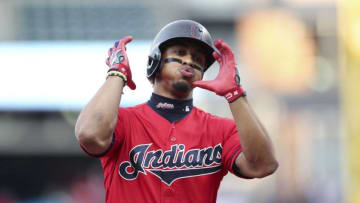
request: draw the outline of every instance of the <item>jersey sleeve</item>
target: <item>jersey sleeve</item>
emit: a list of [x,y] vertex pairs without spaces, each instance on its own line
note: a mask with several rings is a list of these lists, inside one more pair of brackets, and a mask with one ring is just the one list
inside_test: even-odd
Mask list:
[[225,119],[223,129],[224,129],[223,142],[223,163],[227,171],[229,171],[235,175],[241,177],[234,168],[235,161],[238,156],[242,152],[241,143],[238,136],[238,132],[234,121],[229,119]]
[[118,153],[125,139],[125,135],[130,131],[129,127],[130,112],[123,108],[119,108],[118,113],[118,118],[116,126],[114,130],[113,137],[113,143],[112,145],[104,155],[100,157],[101,164],[103,168],[104,180],[104,184],[105,188],[109,188],[113,179],[114,172],[116,169],[116,165],[117,161],[119,158],[119,153]]
[[103,155],[106,156],[111,156],[114,152],[118,150],[125,138],[125,136],[129,133],[130,129],[130,120],[131,116],[129,114],[131,113],[124,108],[119,108],[118,113],[117,120],[118,118],[113,134],[113,144],[109,147],[111,147],[106,154]]
[[92,154],[86,151],[86,149],[82,146],[80,145],[81,148],[85,153],[91,157],[96,158],[100,158],[104,157],[109,156],[115,152],[120,146],[123,141],[127,130],[130,130],[125,126],[129,126],[128,123],[129,122],[127,118],[130,118],[127,116],[128,112],[123,108],[119,108],[118,110],[117,121],[113,134],[112,139],[112,141],[108,149],[104,152],[100,154]]

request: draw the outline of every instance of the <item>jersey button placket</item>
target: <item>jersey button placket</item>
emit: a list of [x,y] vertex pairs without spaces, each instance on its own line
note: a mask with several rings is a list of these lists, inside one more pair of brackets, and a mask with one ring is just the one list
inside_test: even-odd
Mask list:
[[174,196],[174,193],[171,188],[169,188],[165,190],[164,195],[170,197]]
[[175,197],[175,193],[173,189],[171,188],[166,188],[168,189],[164,190],[163,197],[164,195],[164,201],[162,202],[167,203],[174,203],[176,202]]
[[[163,183],[161,186],[162,198],[161,196],[162,201],[160,202],[167,203],[173,203],[174,201],[174,197],[175,195],[173,189],[167,185]],[[175,123],[171,123],[169,132],[167,140],[168,140],[166,144],[166,148],[162,150],[164,150],[165,151],[170,149],[172,144],[172,143],[176,141],[176,139],[174,135],[175,125]]]
[[174,136],[175,124],[173,123],[172,122],[169,136],[169,138],[171,142],[175,142],[176,141],[176,137]]

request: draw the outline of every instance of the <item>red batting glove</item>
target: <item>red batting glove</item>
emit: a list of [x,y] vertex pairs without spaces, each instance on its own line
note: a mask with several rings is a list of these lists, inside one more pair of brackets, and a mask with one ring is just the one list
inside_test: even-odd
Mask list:
[[220,51],[220,54],[214,51],[213,56],[218,62],[220,64],[220,68],[219,73],[215,79],[210,81],[198,81],[192,82],[193,86],[203,88],[216,93],[217,95],[224,96],[227,100],[230,103],[234,101],[238,98],[246,95],[245,91],[240,84],[240,78],[236,66],[234,54],[230,47],[226,43],[221,40],[216,40],[214,43],[215,47]]
[[115,70],[121,72],[121,73],[126,76],[121,78],[123,78],[125,83],[129,88],[133,90],[136,89],[136,85],[133,81],[128,59],[126,52],[126,48],[125,45],[131,41],[132,41],[132,37],[131,36],[127,36],[125,37],[119,41],[115,42],[113,47],[109,49],[108,54],[108,58],[106,59],[106,63],[109,68],[110,68],[109,71],[113,71]]

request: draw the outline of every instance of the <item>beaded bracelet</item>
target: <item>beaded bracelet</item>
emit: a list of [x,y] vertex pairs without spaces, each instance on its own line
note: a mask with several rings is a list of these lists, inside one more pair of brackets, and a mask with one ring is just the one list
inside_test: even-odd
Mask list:
[[124,83],[128,82],[127,81],[127,78],[125,74],[124,74],[118,70],[112,70],[110,69],[107,74],[106,79],[110,76],[117,76],[123,79]]

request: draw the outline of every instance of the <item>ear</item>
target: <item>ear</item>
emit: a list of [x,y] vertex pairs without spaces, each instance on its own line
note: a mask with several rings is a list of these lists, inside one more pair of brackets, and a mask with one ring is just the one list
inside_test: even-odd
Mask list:
[[153,77],[153,82],[155,85],[155,81],[160,80],[161,76],[162,66],[155,74]]

